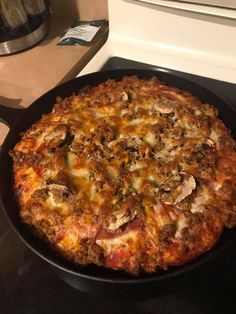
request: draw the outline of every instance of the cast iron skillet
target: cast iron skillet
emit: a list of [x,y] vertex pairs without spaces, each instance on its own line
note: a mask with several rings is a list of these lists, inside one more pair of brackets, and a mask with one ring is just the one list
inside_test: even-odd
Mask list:
[[44,114],[50,112],[57,96],[66,97],[77,91],[81,88],[88,85],[96,85],[110,78],[119,80],[125,75],[137,75],[141,78],[147,79],[156,76],[168,84],[190,92],[195,95],[203,101],[213,104],[218,108],[221,118],[234,134],[236,134],[236,123],[235,125],[236,112],[230,105],[209,91],[200,86],[181,78],[175,76],[169,72],[146,70],[123,69],[103,72],[97,72],[77,78],[54,88],[35,101],[31,106],[26,109],[12,109],[0,107],[0,115],[2,120],[10,126],[10,130],[1,149],[0,160],[0,169],[1,177],[0,190],[1,206],[6,214],[11,225],[17,234],[32,251],[51,264],[61,277],[71,285],[81,290],[100,295],[115,296],[118,294],[120,296],[130,294],[142,294],[146,291],[150,291],[156,286],[159,290],[163,283],[169,283],[174,280],[174,284],[178,284],[178,280],[188,272],[194,270],[217,255],[236,239],[236,230],[234,229],[224,231],[222,236],[216,246],[208,252],[191,262],[179,267],[174,267],[164,271],[159,271],[154,274],[141,275],[137,277],[130,276],[122,272],[110,270],[95,266],[77,267],[73,265],[60,256],[42,240],[36,237],[32,231],[19,220],[17,203],[16,203],[12,187],[12,161],[9,156],[9,152],[14,146],[20,138],[20,133],[26,130]]

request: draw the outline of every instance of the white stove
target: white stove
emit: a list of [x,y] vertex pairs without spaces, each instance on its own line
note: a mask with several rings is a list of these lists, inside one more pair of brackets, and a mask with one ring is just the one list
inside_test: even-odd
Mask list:
[[236,83],[236,9],[233,8],[235,1],[228,0],[228,8],[223,7],[219,7],[219,3],[225,3],[225,1],[218,1],[218,6],[211,6],[216,0],[207,1],[210,5],[202,5],[198,3],[203,1],[191,1],[196,4],[179,1],[143,0],[138,1],[130,0],[108,0],[109,16],[109,34],[107,42],[105,44],[79,74],[79,76],[100,70],[108,59],[115,56],[180,71],[228,82]]
[[[217,95],[222,96],[236,111],[236,95],[235,90],[236,84],[236,20],[218,17],[225,14],[223,10],[231,10],[230,14],[236,13],[232,9],[203,7],[209,11],[208,15],[186,11],[189,4],[177,1],[160,1],[163,5],[167,2],[171,5],[175,2],[176,9],[136,1],[108,0],[109,9],[110,31],[107,42],[90,61],[79,75],[97,71],[106,68],[110,69],[128,67],[155,68],[188,79],[205,87]],[[197,314],[208,313],[220,314],[224,313],[235,314],[236,304],[235,294],[236,274],[235,270],[236,260],[236,243],[234,243],[209,262],[183,276],[178,277],[178,282],[170,280],[166,286],[146,288],[144,296],[139,299],[134,294],[133,298],[113,299],[89,295],[74,289],[58,278],[55,272],[35,254],[30,251],[17,237],[11,229],[0,209],[0,297],[0,313],[15,313],[19,314],[32,313],[73,313],[77,307],[81,313],[100,313],[126,314],[135,313],[143,314],[150,313],[168,313]],[[186,5],[183,10],[177,7],[178,4]],[[216,2],[221,0],[206,0],[206,2]],[[232,126],[235,131],[235,124],[232,117]],[[204,8],[199,5],[198,12]],[[153,293],[157,297],[150,298]],[[153,0],[148,2],[159,2]],[[204,0],[195,0],[199,2]]]

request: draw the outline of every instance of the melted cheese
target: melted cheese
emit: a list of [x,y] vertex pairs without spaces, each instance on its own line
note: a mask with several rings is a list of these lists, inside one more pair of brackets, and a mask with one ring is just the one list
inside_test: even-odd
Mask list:
[[143,181],[143,178],[141,177],[137,177],[133,178],[133,180],[132,185],[133,187],[137,192],[140,191]]
[[177,229],[175,235],[176,238],[181,237],[182,232],[184,228],[188,226],[187,221],[184,215],[182,214],[181,214],[178,219],[177,222],[176,227],[177,225]]
[[156,135],[153,133],[148,132],[148,133],[144,138],[147,143],[152,146],[154,146],[156,143],[157,142]]
[[84,168],[74,169],[73,168],[72,173],[74,176],[87,178],[88,180],[89,176],[89,169],[85,167]]

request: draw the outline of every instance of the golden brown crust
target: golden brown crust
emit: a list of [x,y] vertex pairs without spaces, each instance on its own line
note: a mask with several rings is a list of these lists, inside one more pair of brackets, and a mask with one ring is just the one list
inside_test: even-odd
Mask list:
[[15,190],[19,202],[21,218],[45,235],[52,245],[75,263],[82,264],[93,263],[115,269],[122,269],[130,273],[153,272],[158,269],[184,263],[207,251],[216,243],[224,227],[234,227],[236,223],[236,160],[235,143],[228,130],[217,116],[217,110],[209,104],[203,104],[191,94],[166,85],[155,78],[144,80],[132,75],[119,81],[109,80],[93,88],[85,88],[77,94],[65,99],[58,98],[52,113],[44,116],[27,131],[11,153],[14,160],[14,170]]

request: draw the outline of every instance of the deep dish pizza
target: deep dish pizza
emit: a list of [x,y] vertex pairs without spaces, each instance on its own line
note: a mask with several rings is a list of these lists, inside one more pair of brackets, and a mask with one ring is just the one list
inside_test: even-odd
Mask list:
[[83,265],[92,263],[114,269],[124,270],[129,273],[153,272],[159,269],[166,269],[173,265],[179,265],[193,259],[211,248],[219,238],[225,226],[229,228],[236,226],[236,144],[229,131],[217,116],[217,110],[211,105],[203,103],[188,92],[167,86],[156,78],[145,80],[132,75],[119,81],[109,80],[94,87],[86,87],[70,97],[65,99],[58,98],[51,113],[45,115],[26,132],[11,153],[14,161],[14,187],[19,205],[20,216],[25,223],[32,226],[49,241],[54,248],[76,264]]

